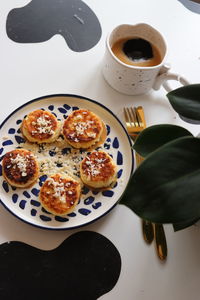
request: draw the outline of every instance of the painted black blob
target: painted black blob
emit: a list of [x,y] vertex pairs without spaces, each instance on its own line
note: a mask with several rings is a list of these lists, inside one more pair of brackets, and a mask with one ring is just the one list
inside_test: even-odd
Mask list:
[[193,12],[196,13],[200,14],[200,0],[177,0],[180,2],[188,9]]
[[66,41],[70,49],[77,52],[80,52],[88,50],[97,44],[101,37],[101,27],[97,17],[91,9],[81,0],[32,0],[29,4],[24,7],[11,10],[7,18],[6,28],[8,37],[12,40],[19,43],[35,43],[47,41],[56,34],[62,35]]
[[74,234],[64,241],[60,246],[55,249],[50,251],[46,251],[38,249],[21,242],[15,242],[5,243],[0,246],[0,299],[5,300],[15,299],[26,300],[44,299],[53,300],[57,299],[76,300],[95,300],[111,290],[116,283],[119,277],[121,269],[121,261],[120,254],[112,243],[106,238],[98,233],[87,231],[83,231]]

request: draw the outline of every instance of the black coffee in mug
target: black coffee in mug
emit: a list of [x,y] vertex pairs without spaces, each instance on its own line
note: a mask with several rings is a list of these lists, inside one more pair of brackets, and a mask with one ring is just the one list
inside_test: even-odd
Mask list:
[[155,66],[161,63],[162,59],[161,60],[161,55],[159,51],[156,46],[146,40],[141,38],[136,37],[134,38],[127,38],[116,41],[112,47],[112,50],[115,56],[124,63],[130,65],[146,67]]

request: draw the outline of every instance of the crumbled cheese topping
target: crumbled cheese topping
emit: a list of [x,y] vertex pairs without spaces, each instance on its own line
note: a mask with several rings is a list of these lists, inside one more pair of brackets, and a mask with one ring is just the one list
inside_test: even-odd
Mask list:
[[92,127],[92,123],[93,125],[94,121],[89,121],[89,120],[85,122],[74,123],[75,127],[76,133],[78,136],[81,135],[83,135],[87,129]]
[[88,137],[96,138],[94,137],[96,137],[96,133],[94,132],[88,132],[86,133]]
[[[104,163],[106,159],[100,158],[101,159],[97,158],[93,159],[95,160],[91,160],[89,156],[86,156],[86,158],[85,163],[88,167],[86,172],[89,174],[90,178],[91,176],[94,177],[101,173],[101,169],[104,167]],[[96,157],[98,154],[99,153],[96,153]]]
[[[86,120],[88,121],[76,122],[73,123],[74,127],[74,132],[70,134],[69,133],[69,138],[70,138],[75,142],[79,142],[79,136],[86,135],[89,137],[95,138],[96,136],[96,132],[93,131],[92,128],[94,124],[94,121]],[[82,117],[81,115],[77,115],[76,118],[77,120],[82,119]],[[87,130],[90,129],[89,131]]]
[[76,119],[79,120],[81,120],[83,118],[81,114],[77,114],[79,115],[76,115]]
[[38,134],[41,134],[43,133],[53,135],[54,134],[54,130],[52,130],[52,127],[53,125],[51,120],[49,120],[48,116],[43,115],[41,116],[37,119],[38,120],[32,122],[32,125],[36,127],[34,128],[37,130],[32,130],[32,135],[40,133]]
[[[47,179],[47,183],[49,186],[53,186],[53,192],[54,190],[53,195],[54,197],[59,198],[60,201],[64,203],[66,202],[66,197],[65,192],[66,194],[66,188],[70,187],[71,184],[68,182],[66,182],[66,183],[61,180],[58,182],[54,180],[54,177],[53,179],[52,177]],[[73,193],[70,191],[67,192],[70,194],[70,192]]]
[[[17,168],[15,167],[17,166],[21,173],[22,177],[28,176],[27,175],[27,170],[26,172],[28,162],[28,158],[23,156],[18,153],[16,157],[14,158],[11,157],[10,161],[13,166],[13,168]],[[6,167],[8,168],[12,167],[10,166],[10,165]]]

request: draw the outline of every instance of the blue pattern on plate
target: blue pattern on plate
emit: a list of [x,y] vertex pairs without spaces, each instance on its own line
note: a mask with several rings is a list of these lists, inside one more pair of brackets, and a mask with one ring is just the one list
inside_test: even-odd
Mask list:
[[13,144],[12,140],[7,140],[3,142],[2,145],[3,146],[8,146]]
[[59,107],[58,110],[60,113],[65,114],[67,113],[66,109],[62,108],[64,107]]
[[77,107],[72,107],[72,111],[79,110],[79,108]]
[[114,195],[114,191],[110,190],[105,190],[107,191],[103,191],[102,194],[103,196],[108,197],[112,197]]
[[48,175],[42,175],[41,177],[40,175],[39,181],[39,185],[42,186],[44,182],[45,180],[46,182],[47,176]]
[[118,182],[116,181],[113,187],[113,189],[117,187],[118,186]]
[[37,210],[35,209],[31,209],[31,216],[36,216],[37,212]]
[[40,191],[39,189],[35,188],[34,187],[31,191],[31,192],[34,196],[38,196]]
[[69,221],[69,219],[65,217],[57,216],[55,216],[55,220],[59,222],[65,222]]
[[117,173],[117,177],[118,179],[122,176],[123,170],[124,169],[120,169]]
[[87,205],[89,205],[93,203],[95,199],[93,196],[91,196],[87,197],[84,201],[84,204]]
[[72,109],[71,108],[68,104],[65,104],[62,106],[68,110]]
[[90,190],[89,191],[89,187],[88,189],[85,185],[82,190],[82,194],[86,195]]
[[75,214],[77,213],[73,212],[67,215],[70,217],[75,217],[77,215]]
[[36,207],[40,207],[41,203],[39,201],[31,199],[33,200],[30,201],[31,205],[32,205]]
[[19,207],[22,209],[24,209],[26,205],[27,201],[25,200],[21,200],[19,204]]
[[[33,187],[29,192],[25,190],[18,189],[19,192],[15,193],[11,195],[12,203],[17,204],[23,210],[27,211],[33,217],[38,215],[43,222],[48,222],[55,221],[65,223],[63,222],[68,222],[70,217],[78,217],[78,215],[75,211],[71,213],[66,216],[53,216],[42,207],[40,201],[31,198],[31,192],[35,197],[39,197],[39,188]],[[101,192],[97,191],[93,191],[88,188],[84,186],[81,193],[87,197],[83,200],[79,200],[78,209],[78,213],[85,217],[103,205],[103,200],[101,200],[102,195],[105,197],[111,198],[114,194],[114,190],[108,190]],[[10,135],[14,135],[13,138],[16,142],[10,139],[3,141],[2,146],[3,146],[0,150],[0,156],[4,151],[4,147],[12,145],[17,143],[18,145],[25,142],[24,138],[20,135],[21,131],[19,125],[23,122],[19,118],[16,122],[16,128],[12,127],[7,130]],[[62,108],[61,106],[57,107],[53,104],[48,106],[48,108],[57,118],[57,113],[63,114],[58,116],[63,119],[67,118],[68,112],[70,110],[74,111],[80,108],[76,106],[72,106],[72,107],[65,103]],[[119,141],[117,136],[109,137],[111,130],[110,126],[106,124],[107,136],[106,141],[102,147],[98,147],[97,150],[102,148],[106,150],[111,148],[118,149],[120,146]],[[121,152],[117,151],[115,155],[110,154],[115,160],[117,165],[123,165],[123,156]],[[5,192],[8,193],[12,190],[6,181],[2,181],[2,186]],[[39,179],[39,186],[42,186],[44,181],[47,179],[47,175],[42,175]],[[65,155],[71,153],[71,148],[67,147],[62,150],[62,154]],[[118,178],[122,177],[123,169],[120,169],[117,174]],[[54,156],[56,151],[52,150],[49,152],[50,156]],[[0,164],[0,176],[2,176],[2,167]],[[23,196],[30,200],[28,201],[23,199]],[[0,157],[0,161],[3,159],[4,155]],[[32,208],[25,204],[31,204]],[[117,187],[117,181],[115,185],[113,188]],[[88,208],[84,208],[85,204]],[[97,196],[95,196],[99,194],[100,198]],[[20,146],[14,147],[21,148]]]
[[121,152],[119,151],[118,150],[117,157],[117,165],[123,165],[123,156]]
[[31,197],[29,193],[26,191],[24,191],[23,194],[26,198],[30,198]]
[[48,109],[51,111],[55,110],[54,109],[54,105],[50,105],[49,107],[48,105]]
[[5,182],[4,180],[2,185],[6,193],[10,192],[9,191],[9,187],[6,181]]
[[40,219],[45,222],[48,222],[52,220],[50,217],[44,215],[40,215]]
[[43,206],[41,210],[43,211],[41,212],[43,212],[50,215],[51,213],[47,211]]
[[91,213],[91,210],[83,208],[82,208],[78,210],[79,213],[85,216],[86,216]]
[[100,191],[97,191],[93,190],[92,193],[93,195],[97,195],[99,192]]
[[16,141],[18,144],[25,143],[25,139],[23,137],[16,135],[15,136]]
[[104,148],[108,150],[110,149],[111,145],[107,143],[104,143]]
[[9,134],[14,134],[15,132],[15,128],[10,128],[8,131]]
[[108,134],[109,136],[111,129],[109,125],[106,125],[107,132],[107,136]]
[[94,204],[91,206],[95,209],[97,209],[102,206],[102,203],[100,202],[98,202]]
[[52,113],[57,119],[57,114],[53,112]]
[[16,194],[16,193],[12,195],[12,199],[13,203],[17,203],[18,197],[19,197],[18,194]]
[[0,157],[0,162],[3,160],[4,156],[4,155]]
[[118,149],[119,147],[119,142],[117,137],[115,137],[113,141],[113,145],[112,143],[113,148]]

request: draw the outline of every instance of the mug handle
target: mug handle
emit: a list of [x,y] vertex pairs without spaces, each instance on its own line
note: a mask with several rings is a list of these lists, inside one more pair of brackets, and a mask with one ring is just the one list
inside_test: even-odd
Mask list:
[[159,74],[155,80],[153,87],[154,90],[159,90],[162,84],[163,86],[167,92],[169,92],[173,90],[168,83],[169,80],[175,80],[179,82],[184,86],[185,85],[189,85],[190,83],[187,79],[180,75],[175,73],[168,72],[170,68],[170,66],[168,65],[164,65],[161,70]]

